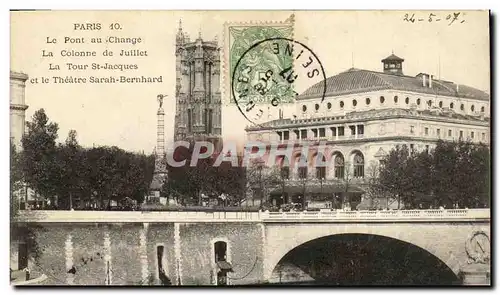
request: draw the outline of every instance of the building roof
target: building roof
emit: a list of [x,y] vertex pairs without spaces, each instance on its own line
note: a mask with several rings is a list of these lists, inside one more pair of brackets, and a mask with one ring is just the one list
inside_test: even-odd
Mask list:
[[[428,94],[476,99],[481,100],[489,100],[489,94],[477,89],[468,86],[440,80],[432,80],[432,88],[423,85],[422,79],[418,77],[392,74],[353,68],[326,79],[326,96],[335,96],[389,89]],[[319,98],[323,93],[323,88],[324,82],[321,81],[307,89],[307,90],[296,98],[299,100],[309,98]]]
[[391,54],[391,55],[382,60],[382,62],[391,61],[401,61],[401,62],[405,60],[393,54]]

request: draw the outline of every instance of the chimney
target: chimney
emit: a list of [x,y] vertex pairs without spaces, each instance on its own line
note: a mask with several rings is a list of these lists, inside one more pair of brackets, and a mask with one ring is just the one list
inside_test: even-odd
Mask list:
[[423,87],[426,87],[426,74],[424,74],[422,75]]
[[432,88],[432,75],[429,75],[429,88]]

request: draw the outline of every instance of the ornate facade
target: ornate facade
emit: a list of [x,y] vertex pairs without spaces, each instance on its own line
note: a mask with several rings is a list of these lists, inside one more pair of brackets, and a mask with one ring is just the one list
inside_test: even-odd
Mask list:
[[[363,186],[370,174],[388,152],[397,145],[405,145],[411,150],[416,151],[432,148],[439,139],[452,141],[461,139],[489,144],[490,137],[490,99],[489,94],[474,88],[439,79],[427,73],[421,73],[416,76],[407,76],[403,74],[403,59],[393,54],[382,60],[383,71],[379,72],[353,68],[327,79],[327,89],[325,98],[322,103],[323,82],[312,86],[299,96],[296,101],[296,116],[292,119],[281,119],[271,121],[256,127],[247,128],[248,140],[269,142],[271,146],[283,144],[293,141],[297,144],[291,158],[277,163],[282,166],[291,163],[289,174],[290,182],[300,183],[308,179],[307,185],[316,186],[309,191],[319,191],[320,184],[322,192],[336,193],[345,189],[346,178],[350,178],[349,182],[361,186],[351,185],[349,190],[361,192]],[[313,164],[318,154],[315,146],[324,142],[328,147],[328,152],[323,156],[329,167],[317,168]],[[304,157],[308,167],[298,167],[297,163]],[[308,155],[303,155],[302,148],[305,144],[310,147]],[[307,190],[297,189],[297,193]]]
[[174,141],[185,140],[215,140],[220,141],[222,129],[221,124],[221,104],[220,81],[220,59],[219,48],[217,40],[211,41],[204,41],[201,36],[201,32],[195,41],[191,41],[188,35],[183,32],[180,22],[176,40],[176,108],[174,136]]

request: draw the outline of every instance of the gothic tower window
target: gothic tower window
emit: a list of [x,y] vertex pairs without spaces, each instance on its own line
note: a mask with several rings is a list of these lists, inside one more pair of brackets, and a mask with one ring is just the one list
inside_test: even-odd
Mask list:
[[354,167],[354,177],[357,178],[363,178],[364,176],[364,159],[362,154],[358,152],[354,155],[354,161],[353,159]]

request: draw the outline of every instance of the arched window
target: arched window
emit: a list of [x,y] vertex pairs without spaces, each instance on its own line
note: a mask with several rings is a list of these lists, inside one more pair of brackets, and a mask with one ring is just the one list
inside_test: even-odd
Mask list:
[[327,104],[327,108],[330,109],[331,109],[332,105],[329,101]]
[[471,107],[471,111],[474,112],[475,108],[475,107],[473,104]]
[[278,158],[278,162],[280,169],[280,175],[281,179],[289,179],[290,175],[290,169],[288,160],[284,157],[286,156],[281,156]]
[[343,155],[339,153],[335,155],[334,164],[334,177],[338,179],[342,179],[344,178],[344,174],[345,168],[344,157],[342,156]]
[[465,107],[464,108],[464,104],[461,104],[460,109],[461,110],[463,111]]
[[452,101],[450,104],[450,109],[453,109],[454,108],[454,104]]
[[441,100],[438,105],[439,105],[440,109],[441,108],[443,107],[443,103]]
[[428,100],[428,101],[427,103],[430,108],[432,105],[432,100]]
[[420,106],[421,101],[419,97],[416,102],[418,106],[419,104]]
[[366,105],[369,105],[370,103],[370,98],[366,98]]
[[319,179],[325,179],[326,177],[326,160],[325,156],[320,154],[316,154],[314,157],[315,161],[316,173],[316,178]]
[[340,101],[340,108],[343,108],[344,106],[344,102],[342,101]]
[[380,102],[382,105],[385,101],[385,100],[384,96],[380,96]]
[[485,112],[485,108],[483,105],[481,108],[481,112],[485,113],[483,112]]
[[409,104],[410,100],[409,97],[406,97],[405,102],[407,104]]
[[308,169],[307,164],[307,160],[305,157],[305,156],[299,154],[295,159],[295,165],[297,165],[298,178],[301,179],[306,179],[307,177]]
[[357,178],[363,178],[364,176],[364,159],[362,154],[360,153],[356,153],[354,156],[353,162],[354,166],[354,177]]
[[354,99],[352,103],[355,108],[357,104],[357,100]]
[[398,103],[398,96],[394,96],[394,102],[397,103]]
[[217,270],[216,285],[227,285],[228,283],[227,273],[232,271],[232,267],[228,259],[228,246],[226,242],[218,240],[214,244],[214,255],[216,268]]
[[302,106],[302,111],[305,112],[307,111],[307,106],[305,105]]
[[315,110],[318,111],[320,106],[318,105],[320,104],[315,104]]

